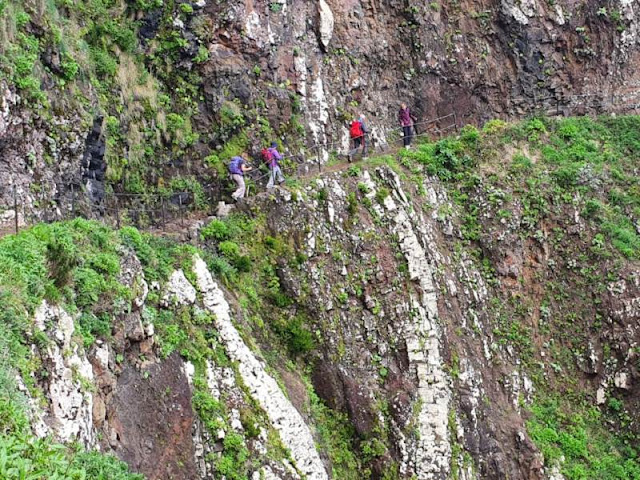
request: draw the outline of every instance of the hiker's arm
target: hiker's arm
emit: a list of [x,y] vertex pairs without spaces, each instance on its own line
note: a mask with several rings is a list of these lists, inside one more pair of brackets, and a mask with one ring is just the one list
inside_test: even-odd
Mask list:
[[252,167],[250,167],[246,165],[243,164],[242,167],[241,167],[244,172],[252,170]]

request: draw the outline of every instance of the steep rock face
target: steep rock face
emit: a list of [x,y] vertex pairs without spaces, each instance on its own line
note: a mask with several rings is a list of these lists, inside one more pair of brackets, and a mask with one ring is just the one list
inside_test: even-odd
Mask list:
[[[120,281],[134,292],[130,305],[113,312],[114,330],[110,341],[100,340],[86,352],[74,334],[74,318],[59,307],[43,301],[35,314],[34,325],[47,337],[46,348],[32,346],[33,354],[40,356],[43,369],[39,383],[46,405],[44,409],[31,401],[32,430],[39,437],[50,435],[62,442],[80,441],[85,447],[111,452],[149,479],[180,478],[216,479],[224,469],[220,464],[222,452],[226,452],[226,438],[240,439],[243,448],[250,448],[253,454],[252,469],[247,472],[254,479],[268,478],[274,480],[325,479],[330,478],[315,446],[311,430],[306,420],[295,408],[277,382],[265,370],[266,365],[249,349],[231,322],[231,312],[224,293],[212,278],[205,263],[197,256],[193,261],[197,289],[202,298],[202,307],[215,315],[215,325],[224,349],[237,366],[237,370],[208,358],[203,378],[207,391],[196,391],[194,365],[176,353],[164,358],[158,350],[154,323],[149,321],[149,306],[146,301],[149,291],[139,259],[130,252],[123,252]],[[187,311],[201,312],[196,296],[196,289],[181,270],[175,270],[160,293],[161,303],[171,314],[182,315]],[[223,409],[216,409],[215,416],[197,416],[195,405],[210,396],[215,404],[229,405],[228,418]],[[245,419],[254,405],[254,401],[265,411],[266,423],[258,423],[258,416]],[[273,449],[280,437],[289,455],[279,460]],[[229,471],[239,474],[246,457]]]
[[4,80],[0,80],[0,178],[0,208],[4,210],[13,207],[13,186],[19,199],[20,214],[27,213],[31,218],[53,220],[62,216],[59,208],[70,208],[71,185],[82,186],[82,174],[81,167],[85,140],[90,131],[90,122],[87,113],[74,108],[64,109],[65,97],[59,97],[56,113],[49,116],[40,116],[37,111],[31,111],[18,94]]
[[299,472],[307,478],[317,480],[327,479],[328,475],[315,448],[314,441],[310,431],[300,414],[286,397],[274,379],[265,372],[264,368],[245,344],[231,322],[228,305],[221,290],[213,280],[207,266],[200,258],[195,258],[194,265],[199,290],[202,294],[204,306],[215,315],[216,323],[222,339],[231,358],[238,362],[240,374],[250,390],[251,394],[260,404],[265,411],[272,424],[278,431],[286,448],[290,450],[292,457]]
[[[491,352],[491,329],[481,324],[476,313],[488,299],[487,288],[476,266],[467,258],[453,259],[447,249],[446,228],[435,216],[428,216],[409,200],[397,175],[386,169],[377,169],[373,179],[366,170],[361,177],[361,189],[372,202],[371,215],[349,213],[344,183],[337,174],[319,180],[316,188],[328,192],[326,201],[297,202],[285,193],[266,207],[272,231],[291,236],[309,256],[311,268],[296,273],[282,264],[281,279],[283,285],[313,313],[314,323],[323,333],[323,357],[313,378],[318,391],[330,404],[346,410],[363,438],[386,429],[392,440],[388,456],[399,463],[399,471],[408,478],[445,478],[454,469],[465,478],[542,478],[541,463],[516,408],[518,394],[496,388],[494,372],[489,363],[499,352]],[[435,182],[423,185],[433,207],[448,204],[447,196]],[[473,462],[452,456],[452,446],[460,444],[473,453]],[[453,332],[455,324],[477,333],[460,340]],[[526,390],[527,379],[520,378],[514,364],[515,388]],[[380,403],[389,405],[389,418],[377,418]],[[357,387],[348,381],[358,377]],[[379,473],[391,467],[389,462]]]
[[49,336],[51,343],[47,345],[43,353],[43,368],[47,373],[45,390],[46,396],[50,401],[50,409],[44,418],[49,427],[46,431],[38,431],[39,435],[53,431],[63,441],[77,440],[87,447],[95,446],[93,426],[93,396],[84,390],[83,385],[91,385],[94,380],[93,370],[83,351],[71,343],[75,328],[73,318],[62,308],[50,305],[44,300],[35,314],[35,327]]
[[[408,101],[423,120],[456,111],[459,118],[486,119],[497,116],[520,115],[531,110],[534,104],[555,107],[555,97],[565,108],[572,93],[596,93],[609,103],[611,93],[625,93],[627,86],[636,87],[636,21],[632,4],[621,3],[604,10],[596,5],[585,4],[578,9],[566,3],[516,2],[505,0],[480,5],[473,1],[418,4],[407,2],[319,2],[276,3],[251,2],[236,6],[210,3],[204,11],[213,21],[215,29],[209,48],[213,57],[204,69],[206,100],[213,111],[226,99],[221,93],[226,88],[243,103],[252,103],[261,98],[267,99],[269,117],[284,119],[289,114],[273,84],[298,93],[302,98],[305,120],[316,140],[347,141],[342,118],[345,110],[368,112],[374,127],[393,127],[399,102]],[[261,68],[260,79],[249,79],[255,64]]]
[[[636,107],[637,99],[638,24],[636,3],[624,1],[605,6],[592,2],[577,6],[570,2],[553,2],[496,0],[487,4],[471,0],[422,4],[396,0],[386,2],[274,1],[247,0],[243,3],[196,2],[166,5],[146,11],[128,10],[120,16],[140,19],[139,43],[130,47],[149,71],[136,71],[132,57],[115,52],[111,61],[118,64],[113,81],[101,94],[90,83],[77,80],[81,101],[56,80],[61,73],[58,46],[43,45],[42,66],[46,73],[41,86],[52,104],[40,113],[5,79],[0,86],[0,204],[11,205],[13,181],[28,218],[60,218],[71,206],[71,185],[85,189],[93,205],[102,201],[105,186],[142,194],[147,187],[164,188],[167,166],[173,174],[211,176],[202,167],[202,158],[223,154],[216,165],[243,148],[258,153],[260,143],[279,137],[298,155],[301,145],[326,144],[321,152],[307,152],[297,161],[328,160],[330,150],[346,151],[349,141],[346,123],[357,111],[367,113],[372,139],[379,144],[396,137],[396,114],[400,101],[407,101],[421,121],[456,112],[458,124],[498,117],[515,117],[535,111],[571,112],[618,111]],[[43,12],[34,12],[32,22],[23,28],[44,42],[49,20]],[[162,88],[149,80],[151,71],[157,71]],[[57,14],[79,20],[63,7]],[[96,69],[90,65],[79,65],[89,73]],[[436,126],[450,127],[451,118]],[[420,131],[433,130],[434,125],[420,127]],[[159,106],[158,97],[172,109]]]

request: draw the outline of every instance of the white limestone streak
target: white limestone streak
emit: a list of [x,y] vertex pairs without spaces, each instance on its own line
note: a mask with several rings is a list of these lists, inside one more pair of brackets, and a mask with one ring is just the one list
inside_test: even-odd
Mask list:
[[448,416],[451,397],[449,379],[443,369],[439,340],[442,336],[437,320],[437,302],[436,291],[433,280],[433,272],[424,249],[418,240],[411,220],[405,208],[409,203],[397,180],[391,182],[395,190],[394,197],[400,201],[400,205],[389,195],[385,200],[384,205],[394,224],[394,231],[398,236],[400,247],[407,261],[410,278],[418,283],[421,294],[419,299],[410,294],[410,303],[413,315],[413,321],[408,323],[405,331],[409,360],[417,374],[419,395],[422,401],[422,406],[418,416],[419,441],[414,460],[417,477],[426,480],[444,478],[450,471],[451,449],[448,426]]
[[48,383],[49,387],[50,411],[45,418],[46,422],[60,440],[65,442],[75,440],[80,442],[86,447],[92,447],[95,443],[92,414],[93,404],[93,398],[90,392],[83,390],[82,382],[89,384],[93,382],[93,371],[91,366],[83,352],[79,350],[77,345],[71,345],[71,339],[75,329],[73,319],[68,313],[58,306],[51,306],[44,300],[35,312],[35,326],[43,331],[47,330],[49,324],[53,326],[49,333],[53,341],[46,347],[46,351],[42,352],[46,362],[50,362]]
[[522,0],[518,1],[508,0],[502,0],[501,3],[502,10],[505,15],[514,19],[514,20],[522,25],[527,25],[529,22],[529,18],[534,17],[537,11],[537,5],[534,0]]
[[176,270],[171,275],[168,282],[163,299],[163,304],[168,305],[172,304],[179,305],[184,305],[193,304],[196,299],[196,290],[190,283],[185,276],[183,270]]
[[320,0],[319,5],[320,23],[319,28],[320,40],[325,50],[328,46],[332,38],[334,25],[335,21],[334,16],[329,6],[325,0]]
[[204,306],[215,315],[215,324],[225,345],[228,355],[237,362],[240,375],[254,397],[265,411],[273,426],[279,433],[284,445],[289,449],[298,469],[309,480],[317,480],[329,478],[316,449],[312,435],[302,417],[280,389],[276,381],[266,373],[264,368],[244,342],[232,323],[228,304],[223,293],[212,277],[204,261],[196,255],[194,261],[194,271],[196,275],[198,288],[202,294]]

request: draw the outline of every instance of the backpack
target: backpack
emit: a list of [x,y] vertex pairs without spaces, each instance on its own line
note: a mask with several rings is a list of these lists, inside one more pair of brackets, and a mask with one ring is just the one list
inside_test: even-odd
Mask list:
[[271,166],[274,157],[272,152],[267,148],[263,148],[261,151],[261,156],[263,160],[267,165]]
[[242,174],[241,164],[243,163],[243,159],[239,157],[233,157],[230,162],[228,168],[230,174]]
[[351,123],[350,130],[350,135],[351,139],[361,137],[364,135],[360,121],[356,120],[355,120]]

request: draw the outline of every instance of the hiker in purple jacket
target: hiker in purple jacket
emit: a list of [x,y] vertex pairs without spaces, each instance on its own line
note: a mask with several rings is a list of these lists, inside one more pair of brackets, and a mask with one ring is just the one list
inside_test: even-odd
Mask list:
[[268,189],[273,188],[275,182],[277,179],[278,184],[284,183],[285,179],[282,173],[278,162],[282,160],[283,156],[277,151],[277,142],[272,142],[270,147],[267,149],[270,157],[267,162],[270,173],[269,181],[266,187]]
[[412,133],[413,121],[415,121],[415,117],[411,114],[410,110],[407,106],[406,103],[402,103],[400,109],[398,113],[398,120],[403,130],[403,143],[406,149],[410,148]]
[[244,197],[246,188],[244,180],[244,176],[245,172],[250,171],[252,168],[246,165],[245,154],[238,156],[232,157],[228,167],[231,178],[234,180],[238,187],[231,196],[236,201]]

